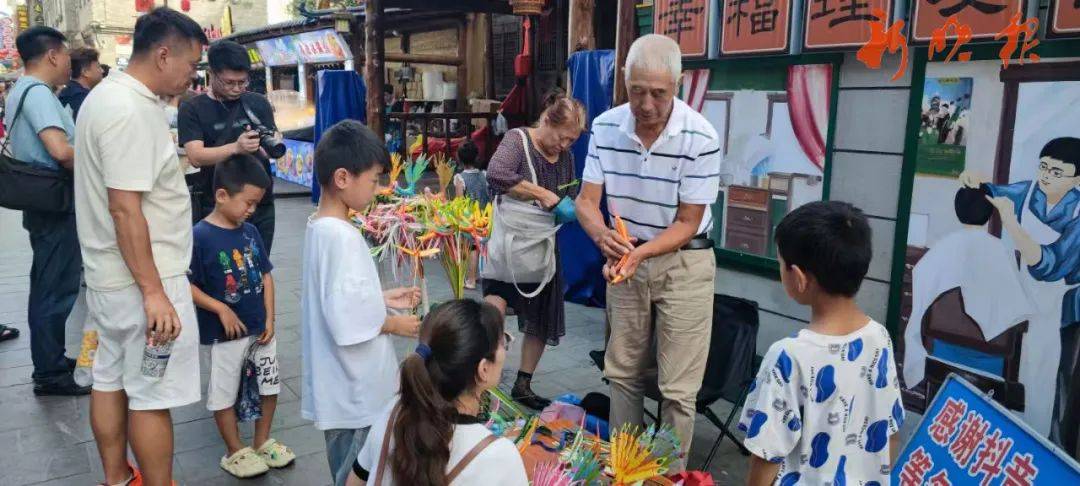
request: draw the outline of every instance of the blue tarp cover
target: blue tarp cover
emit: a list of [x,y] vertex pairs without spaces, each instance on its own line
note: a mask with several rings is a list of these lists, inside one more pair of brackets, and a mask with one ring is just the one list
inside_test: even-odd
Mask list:
[[[317,97],[314,141],[316,145],[324,132],[338,122],[347,119],[354,119],[366,124],[366,90],[361,77],[357,72],[349,70],[319,70],[317,81],[318,89]],[[312,201],[317,203],[320,195],[320,190],[317,179],[313,177],[312,186]]]
[[[606,284],[602,276],[603,258],[593,242],[577,222],[563,225],[558,235],[564,279],[566,300],[585,305],[604,307]],[[588,113],[586,127],[591,127],[593,119],[610,108],[613,97],[615,67],[615,53],[612,49],[611,50],[580,51],[571,55],[567,62],[572,96],[583,103]],[[572,147],[576,168],[576,176],[580,179],[586,163],[590,132],[585,132]],[[602,209],[606,218],[606,207]]]

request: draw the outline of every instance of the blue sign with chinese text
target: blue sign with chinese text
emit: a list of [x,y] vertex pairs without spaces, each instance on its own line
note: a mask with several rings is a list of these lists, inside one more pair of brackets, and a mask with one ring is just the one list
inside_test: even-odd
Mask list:
[[915,432],[905,447],[892,471],[892,483],[903,486],[929,485],[987,485],[1080,484],[1080,466],[1041,436],[1032,432],[1025,424],[962,378],[951,374],[940,389]]

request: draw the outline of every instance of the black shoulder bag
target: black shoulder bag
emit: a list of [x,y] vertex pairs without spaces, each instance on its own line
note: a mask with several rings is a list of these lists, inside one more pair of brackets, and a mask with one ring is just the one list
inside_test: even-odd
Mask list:
[[18,160],[9,155],[7,148],[25,100],[30,90],[43,84],[38,83],[30,86],[22,93],[6,139],[0,149],[0,206],[13,210],[66,213],[72,212],[74,208],[73,199],[73,179],[70,172],[62,168],[55,170]]

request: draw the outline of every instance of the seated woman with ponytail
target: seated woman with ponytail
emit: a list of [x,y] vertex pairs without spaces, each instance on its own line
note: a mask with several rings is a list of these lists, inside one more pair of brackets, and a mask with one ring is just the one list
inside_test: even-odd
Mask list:
[[483,393],[499,383],[511,337],[504,332],[502,314],[492,305],[471,300],[456,300],[440,305],[423,320],[417,350],[404,361],[401,372],[400,394],[398,402],[389,406],[382,419],[374,424],[349,477],[348,486],[374,485],[438,486],[488,484],[527,486],[528,480],[521,457],[511,441],[492,435],[477,418]]

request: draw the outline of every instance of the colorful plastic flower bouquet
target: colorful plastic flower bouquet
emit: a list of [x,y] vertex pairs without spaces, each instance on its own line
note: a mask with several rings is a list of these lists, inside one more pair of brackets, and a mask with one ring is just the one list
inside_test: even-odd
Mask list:
[[[443,192],[432,194],[428,191],[417,191],[417,185],[430,160],[434,160],[441,184],[448,184],[453,175],[453,164],[444,157],[429,158],[422,156],[415,160],[403,162],[398,154],[391,154],[391,161],[389,185],[380,191],[378,199],[364,212],[353,214],[353,220],[372,245],[372,254],[378,261],[391,261],[395,280],[399,277],[399,271],[410,267],[414,285],[421,287],[423,315],[430,306],[427,296],[422,260],[439,255],[455,298],[462,298],[471,255],[478,254],[483,256],[491,229],[491,205],[483,207],[467,197],[446,198]],[[403,172],[407,185],[403,188],[397,181]]]

